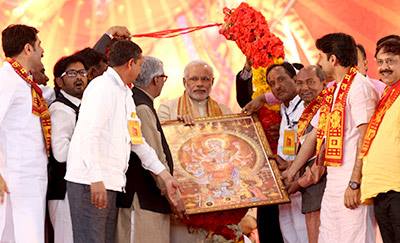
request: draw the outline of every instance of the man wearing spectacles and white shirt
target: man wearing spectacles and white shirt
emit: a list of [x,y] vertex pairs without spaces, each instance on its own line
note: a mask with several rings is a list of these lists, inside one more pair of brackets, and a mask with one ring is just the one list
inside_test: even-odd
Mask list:
[[67,172],[65,178],[67,182],[67,192],[70,205],[73,233],[75,243],[97,243],[114,242],[117,216],[116,197],[118,191],[124,191],[126,180],[125,173],[127,169],[131,149],[138,155],[144,168],[150,171],[160,178],[161,183],[165,184],[167,198],[170,200],[172,209],[182,216],[184,212],[183,204],[178,195],[178,184],[168,172],[165,167],[159,160],[155,152],[147,143],[141,134],[140,121],[136,114],[136,107],[133,101],[130,87],[140,72],[142,61],[142,49],[132,41],[118,41],[111,46],[109,61],[110,66],[104,74],[94,79],[87,88],[82,99],[79,118],[70,145],[67,162]]
[[66,183],[64,179],[66,168],[66,164],[69,147],[78,116],[81,99],[88,82],[87,77],[87,72],[82,60],[79,57],[72,55],[60,59],[54,66],[54,72],[55,82],[60,89],[57,98],[50,106],[49,110],[51,114],[52,132],[52,153],[49,159],[48,171],[49,176],[47,196],[50,219],[54,229],[54,242],[61,243],[73,243],[73,239],[71,219],[68,198],[66,195]]

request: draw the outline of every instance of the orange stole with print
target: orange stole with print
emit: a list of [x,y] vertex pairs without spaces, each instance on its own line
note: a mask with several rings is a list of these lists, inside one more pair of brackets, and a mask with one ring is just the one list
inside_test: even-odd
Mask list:
[[15,60],[11,58],[6,58],[7,62],[9,62],[13,68],[16,73],[25,81],[31,86],[32,104],[32,114],[39,116],[46,150],[48,157],[50,153],[51,137],[51,126],[50,113],[46,102],[42,95],[42,91],[38,85],[34,82],[32,76],[28,74],[26,70]]
[[392,105],[396,100],[400,94],[400,79],[395,84],[387,88],[383,96],[379,102],[377,108],[370,121],[366,132],[364,138],[360,154],[360,159],[367,155],[370,147],[379,129],[381,123],[387,111]]
[[300,138],[302,137],[307,129],[307,128],[311,121],[318,111],[322,105],[323,103],[324,97],[328,92],[328,88],[323,90],[322,90],[320,94],[313,100],[311,102],[304,110],[299,120],[298,124],[297,137]]
[[[324,166],[341,166],[343,162],[343,147],[345,119],[345,109],[347,96],[354,78],[357,73],[357,68],[352,67],[344,77],[339,86],[335,85],[328,89],[328,91],[324,99],[323,104],[320,109],[320,116],[318,125],[317,140],[317,155],[319,155],[324,140],[326,144],[325,151]],[[333,103],[335,87],[339,88],[339,89],[334,105]],[[333,104],[333,108],[331,111],[332,105]]]
[[[195,113],[194,115],[192,104],[190,100],[189,96],[186,91],[185,91],[183,95],[179,98],[178,103],[178,109],[177,113],[179,116],[184,115],[190,115],[194,118],[196,118]],[[207,103],[207,117],[209,117],[222,116],[223,114],[217,102],[210,97],[209,96]]]

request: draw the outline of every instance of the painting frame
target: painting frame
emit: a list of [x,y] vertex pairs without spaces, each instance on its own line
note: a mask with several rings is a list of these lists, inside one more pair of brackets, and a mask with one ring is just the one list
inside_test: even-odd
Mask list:
[[[171,151],[174,162],[174,176],[183,187],[182,197],[185,203],[187,214],[195,214],[243,208],[248,208],[266,205],[279,204],[291,202],[281,178],[279,170],[261,124],[257,115],[232,114],[223,116],[199,118],[195,119],[193,126],[186,126],[180,121],[174,120],[162,122],[163,130]],[[249,171],[253,167],[261,170],[253,170],[254,177],[264,185],[263,176],[268,179],[269,186],[273,179],[273,187],[264,190],[274,190],[269,194],[261,190],[264,194],[260,195],[260,190],[252,194],[251,200],[246,201],[242,196],[247,194],[242,185],[246,179],[242,179],[242,171]],[[234,193],[244,191],[240,197],[240,202],[228,201],[223,205],[225,201],[214,198],[231,198],[220,195],[225,192],[230,193],[232,200],[238,197]],[[201,183],[199,178],[220,178],[215,175],[225,175],[226,180],[216,181]],[[205,174],[203,165],[199,170],[199,164],[204,165],[212,160],[214,164]],[[204,193],[213,183],[220,187],[218,190],[209,189],[210,193]],[[240,174],[235,182],[230,182],[235,174]],[[209,205],[206,199],[207,195],[213,203],[218,205]],[[221,163],[222,165],[222,172],[215,172]],[[207,150],[214,142],[214,150]],[[220,153],[215,153],[215,148],[219,148]],[[192,188],[191,193],[186,193],[188,188]],[[182,134],[184,138],[179,138],[176,134]],[[235,144],[236,150],[231,148],[231,144]],[[240,157],[240,151],[244,151],[244,156]],[[228,127],[235,131],[224,130]],[[213,130],[208,131],[208,124]],[[233,188],[231,192],[227,189],[222,188]],[[231,170],[232,164],[237,165]],[[189,168],[192,164],[196,169]],[[216,160],[219,156],[223,159]],[[224,143],[224,139],[229,140]],[[223,187],[223,183],[228,184]],[[259,197],[254,195],[258,193]],[[249,161],[246,165],[245,161]]]

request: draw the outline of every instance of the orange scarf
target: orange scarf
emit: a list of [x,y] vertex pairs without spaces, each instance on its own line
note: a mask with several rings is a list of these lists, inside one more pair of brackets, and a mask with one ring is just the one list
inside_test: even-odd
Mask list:
[[371,119],[364,137],[363,143],[360,154],[360,158],[365,157],[368,153],[370,147],[377,133],[381,123],[387,111],[392,105],[400,94],[400,80],[393,85],[387,88],[383,96],[379,102],[376,110]]
[[32,102],[32,113],[35,115],[40,117],[41,126],[47,154],[49,155],[51,142],[51,126],[50,115],[47,104],[44,98],[43,99],[42,91],[38,85],[33,81],[32,76],[28,74],[24,68],[15,60],[11,58],[5,59],[10,63],[16,73],[25,81],[31,86]]
[[[338,87],[339,89],[335,103],[333,105],[334,92],[337,86],[336,84],[328,89],[323,101],[323,104],[320,109],[320,115],[317,133],[317,155],[319,155],[321,147],[324,142],[326,143],[324,165],[327,166],[341,166],[343,162],[343,143],[344,137],[345,115],[346,100],[353,80],[358,71],[353,66],[344,77],[342,81]],[[334,108],[332,110],[332,103]]]
[[[178,110],[177,112],[179,116],[184,115],[190,115],[194,118],[196,118],[195,113],[194,114],[192,103],[186,91],[185,91],[183,95],[179,98],[178,103]],[[207,117],[209,117],[222,116],[223,114],[217,102],[210,97],[209,97],[207,101]]]
[[304,110],[299,120],[298,125],[298,129],[297,134],[298,138],[301,138],[304,134],[307,129],[308,126],[315,115],[320,108],[323,102],[324,97],[328,92],[328,88],[323,90],[322,90],[320,94],[314,99],[311,102]]

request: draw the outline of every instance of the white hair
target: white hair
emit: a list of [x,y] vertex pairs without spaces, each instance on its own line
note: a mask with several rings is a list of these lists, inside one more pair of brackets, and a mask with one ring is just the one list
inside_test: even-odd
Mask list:
[[194,60],[190,62],[185,66],[184,71],[184,77],[187,78],[189,74],[189,71],[190,67],[195,66],[201,65],[202,66],[209,68],[211,71],[212,76],[214,76],[213,69],[209,64],[202,60]]
[[140,73],[135,81],[135,85],[139,86],[140,87],[147,87],[150,83],[154,77],[164,74],[163,65],[162,61],[159,59],[154,57],[148,56],[144,56],[143,58],[143,62],[141,66],[141,71]]

